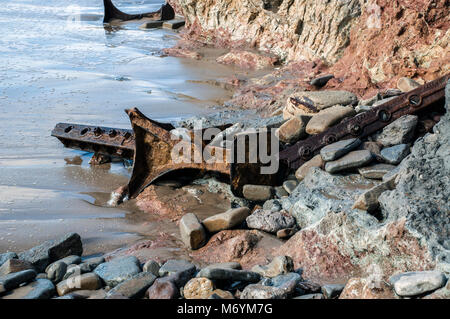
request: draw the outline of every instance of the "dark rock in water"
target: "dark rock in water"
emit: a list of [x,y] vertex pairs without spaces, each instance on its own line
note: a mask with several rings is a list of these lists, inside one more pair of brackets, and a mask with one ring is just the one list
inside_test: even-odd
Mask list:
[[75,233],[71,233],[57,240],[46,241],[40,245],[19,254],[19,259],[25,260],[31,262],[38,272],[44,272],[45,268],[51,263],[58,260],[71,255],[77,255],[81,256],[83,251],[81,239],[79,235]]
[[258,209],[246,219],[247,224],[249,228],[254,229],[262,230],[271,233],[275,233],[281,229],[290,228],[295,226],[295,220],[290,214],[285,211],[274,212]]
[[322,294],[328,299],[333,299],[339,297],[339,296],[345,287],[345,285],[337,284],[329,284],[331,285],[326,285],[322,286]]
[[135,275],[141,272],[140,263],[136,257],[132,256],[125,257],[114,259],[112,261],[100,264],[94,271],[108,286],[113,287],[131,278]]
[[23,260],[15,259],[8,259],[0,268],[0,276],[2,276],[21,271],[26,270],[35,270],[31,263],[28,262]]
[[321,149],[320,154],[323,160],[327,162],[332,161],[341,157],[358,147],[362,141],[356,138],[352,138],[354,139],[349,139],[336,142],[328,145]]
[[53,263],[46,268],[46,271],[48,279],[55,283],[57,283],[63,280],[65,273],[66,275],[67,268],[67,264],[62,261],[58,261]]
[[389,164],[397,165],[398,164],[410,153],[410,149],[409,145],[405,144],[399,144],[401,145],[392,146],[394,147],[385,148],[381,151],[380,155],[383,161]]
[[54,295],[55,291],[55,287],[51,281],[46,279],[38,279],[25,286],[23,286],[13,290],[2,297],[2,299],[50,299]]
[[325,86],[328,82],[330,80],[334,78],[334,75],[330,74],[326,74],[328,75],[325,75],[315,78],[311,80],[310,84],[317,87],[321,87]]
[[131,299],[139,298],[143,297],[147,289],[153,284],[157,277],[151,273],[147,272],[143,272],[138,274],[116,286],[108,292],[109,297],[116,294],[124,296]]
[[159,275],[162,277],[167,275],[171,275],[177,273],[184,272],[191,273],[195,273],[196,269],[195,265],[185,260],[169,260],[164,264],[163,264],[159,270]]
[[376,142],[380,142],[383,146],[388,147],[395,145],[401,144],[405,144],[411,142],[414,136],[414,132],[418,122],[418,116],[414,115],[405,115],[396,120],[387,126],[383,128],[382,132],[374,136]]
[[433,291],[442,287],[446,284],[447,280],[445,276],[442,272],[436,271],[423,271],[419,272],[411,272],[403,273],[391,276],[389,280],[395,291],[397,295],[405,297],[411,297],[421,295],[425,293]]
[[358,171],[363,177],[371,179],[383,179],[383,176],[387,174],[389,172],[396,168],[396,166],[388,164],[376,164],[366,167],[365,167],[358,169]]
[[0,254],[0,266],[1,266],[7,261],[11,259],[17,259],[18,257],[16,253],[12,252],[10,252],[6,253]]
[[37,273],[33,270],[26,270],[14,273],[13,273],[3,276],[0,277],[0,293],[14,289],[18,287],[22,284],[31,281],[36,278]]
[[197,277],[204,277],[213,280],[222,280],[235,281],[254,282],[258,282],[261,278],[260,274],[250,271],[232,269],[218,268],[203,268],[199,273]]

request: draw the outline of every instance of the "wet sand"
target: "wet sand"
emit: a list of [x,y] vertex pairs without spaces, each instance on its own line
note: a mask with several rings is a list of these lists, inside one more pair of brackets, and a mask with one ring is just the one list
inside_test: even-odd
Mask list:
[[[132,203],[112,209],[105,205],[111,191],[126,183],[131,173],[121,162],[99,167],[92,167],[88,164],[91,154],[67,149],[49,134],[56,123],[63,122],[130,128],[124,109],[136,106],[147,115],[157,120],[168,121],[215,111],[215,107],[231,97],[232,92],[209,83],[235,75],[250,76],[245,72],[231,67],[218,65],[214,61],[221,51],[206,51],[207,58],[199,61],[160,56],[162,48],[174,45],[178,37],[175,32],[160,30],[142,31],[138,27],[141,23],[130,23],[111,31],[103,28],[101,2],[93,4],[87,0],[78,0],[69,8],[64,1],[52,0],[43,5],[33,5],[26,1],[13,1],[0,0],[0,27],[3,31],[0,44],[0,252],[25,250],[48,239],[53,239],[68,232],[78,232],[83,239],[86,254],[102,253],[145,239],[158,237],[161,230],[173,234],[177,233],[177,225],[142,212]],[[145,1],[140,4],[120,3],[124,11],[135,12],[144,6],[149,11],[158,8],[161,1]]]

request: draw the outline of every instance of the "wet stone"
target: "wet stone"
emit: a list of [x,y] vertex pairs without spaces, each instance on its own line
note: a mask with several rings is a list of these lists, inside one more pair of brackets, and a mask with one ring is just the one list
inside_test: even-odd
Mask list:
[[293,271],[293,261],[291,257],[287,256],[276,256],[270,263],[266,265],[257,265],[252,268],[252,271],[258,273],[264,277],[271,278],[276,277],[280,275],[289,273]]
[[46,268],[46,271],[48,279],[52,281],[53,283],[57,283],[63,280],[65,273],[66,275],[67,268],[67,264],[61,261],[58,261],[53,263]]
[[248,200],[255,201],[265,201],[271,199],[273,195],[273,189],[271,186],[257,185],[244,185],[243,189],[243,193],[244,197]]
[[369,151],[365,150],[358,151],[353,151],[349,153],[343,157],[337,160],[325,163],[325,170],[330,173],[335,173],[350,169],[357,168],[361,167],[366,165],[372,161],[372,155]]
[[143,297],[148,288],[153,284],[157,277],[153,274],[149,272],[142,272],[123,282],[118,285],[106,293],[110,296],[116,294],[124,296],[130,299],[134,299]]
[[319,154],[315,156],[312,159],[305,163],[297,169],[295,175],[298,181],[302,181],[306,176],[311,168],[315,167],[319,167],[319,168],[323,166],[324,162],[321,155]]
[[226,280],[233,281],[254,282],[258,282],[261,278],[260,274],[250,271],[232,269],[218,268],[203,268],[196,277],[202,277],[207,278],[211,280]]
[[109,287],[114,287],[124,281],[131,278],[135,275],[141,272],[140,263],[136,257],[132,256],[128,256],[126,257],[118,258],[108,262],[100,264],[94,271]]
[[264,231],[271,233],[275,233],[282,229],[294,227],[296,223],[294,218],[290,214],[285,211],[273,212],[260,209],[256,211],[246,219],[247,226],[252,229],[256,229]]
[[283,183],[283,187],[289,195],[290,194],[295,190],[295,189],[298,185],[298,181],[296,180],[288,180]]
[[309,123],[310,117],[308,116],[295,116],[283,124],[280,128],[276,130],[276,135],[282,143],[287,143],[292,144],[296,142],[302,138],[306,136],[306,128],[308,121]]
[[321,87],[325,86],[329,81],[330,80],[334,78],[334,75],[330,74],[326,74],[328,75],[323,75],[315,78],[310,81],[310,85],[312,85],[320,88]]
[[22,271],[13,273],[6,275],[0,277],[0,293],[14,289],[18,287],[22,284],[31,281],[36,278],[37,273],[33,270],[24,270]]
[[75,233],[71,233],[57,240],[46,241],[40,245],[19,254],[19,259],[25,260],[31,262],[38,272],[43,272],[50,263],[71,255],[82,255],[83,250],[82,245],[81,239],[79,235]]
[[420,295],[429,292],[433,291],[442,287],[446,284],[447,280],[445,276],[442,272],[436,271],[422,271],[420,272],[409,272],[403,273],[390,277],[389,281],[393,286],[395,291],[397,295],[405,297],[410,297]]
[[250,209],[246,207],[239,207],[241,208],[231,209],[223,213],[212,216],[206,219],[202,222],[204,227],[211,233],[218,232],[224,230],[230,229],[236,226],[241,224],[248,217],[250,213]]
[[210,279],[204,278],[193,278],[184,286],[183,293],[185,299],[205,299],[209,298],[212,293],[213,293],[215,288],[213,283]]
[[332,126],[338,123],[345,118],[353,116],[357,113],[352,107],[348,107],[339,105],[335,105],[314,115],[308,123],[306,128],[306,132],[311,135],[319,134],[323,132]]
[[333,299],[339,297],[339,296],[345,287],[345,285],[339,284],[328,284],[330,285],[326,285],[322,286],[321,290],[323,295],[327,298],[325,299]]
[[62,296],[74,291],[81,290],[96,290],[102,288],[102,283],[100,277],[93,273],[87,273],[82,275],[72,277],[57,284],[56,288],[59,296]]
[[150,260],[146,262],[143,267],[143,272],[148,272],[158,277],[159,275],[160,264],[157,262],[153,260]]
[[201,248],[206,242],[206,235],[205,230],[201,223],[198,219],[196,215],[192,213],[188,213],[182,217],[179,223],[179,227],[181,236],[181,238],[184,243],[188,248],[193,250]]
[[168,260],[167,262],[162,265],[159,271],[159,275],[162,277],[167,275],[171,275],[177,273],[184,272],[195,273],[196,269],[195,265],[185,260]]
[[363,177],[370,179],[376,179],[380,180],[384,178],[382,177],[389,172],[396,168],[396,166],[388,164],[376,164],[367,167],[359,168],[358,171]]
[[11,259],[17,259],[18,257],[16,253],[12,252],[8,252],[6,253],[0,254],[0,266],[1,266],[7,261]]
[[0,268],[0,276],[2,276],[21,271],[26,270],[34,270],[34,268],[31,263],[23,260],[15,259],[8,259]]
[[335,160],[343,156],[358,147],[361,143],[360,139],[355,138],[351,139],[344,140],[334,143],[330,144],[326,146],[321,149],[320,154],[323,160],[327,162]]
[[381,151],[380,156],[383,161],[387,163],[396,165],[400,163],[404,158],[410,154],[410,149],[409,145],[405,144],[401,144],[399,145],[394,146],[387,148],[385,148]]
[[50,299],[54,295],[55,291],[55,287],[51,281],[46,279],[38,279],[25,286],[23,286],[13,290],[2,297],[2,299]]
[[382,132],[374,136],[375,141],[381,143],[385,147],[389,147],[395,145],[402,144],[406,144],[412,141],[414,136],[414,132],[418,122],[418,116],[412,115],[405,115],[396,120],[387,126],[383,128]]

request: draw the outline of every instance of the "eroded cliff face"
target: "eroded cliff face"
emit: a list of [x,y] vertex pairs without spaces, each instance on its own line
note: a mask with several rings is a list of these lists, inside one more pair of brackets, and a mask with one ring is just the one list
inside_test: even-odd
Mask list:
[[398,78],[405,76],[424,82],[449,72],[450,64],[449,38],[450,12],[447,0],[290,0],[173,0],[171,1],[186,18],[187,23],[186,38],[222,47],[251,47],[275,55],[283,62],[322,60],[331,67],[328,71],[336,75],[336,79],[328,84],[330,89],[338,87],[349,89],[360,95],[371,94],[374,89],[393,87]]

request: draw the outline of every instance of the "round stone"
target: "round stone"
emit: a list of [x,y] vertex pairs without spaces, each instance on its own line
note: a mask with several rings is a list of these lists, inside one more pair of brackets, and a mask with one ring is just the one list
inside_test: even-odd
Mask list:
[[193,278],[185,285],[183,290],[184,296],[187,299],[206,299],[211,295],[214,290],[214,285],[212,281],[206,278]]

